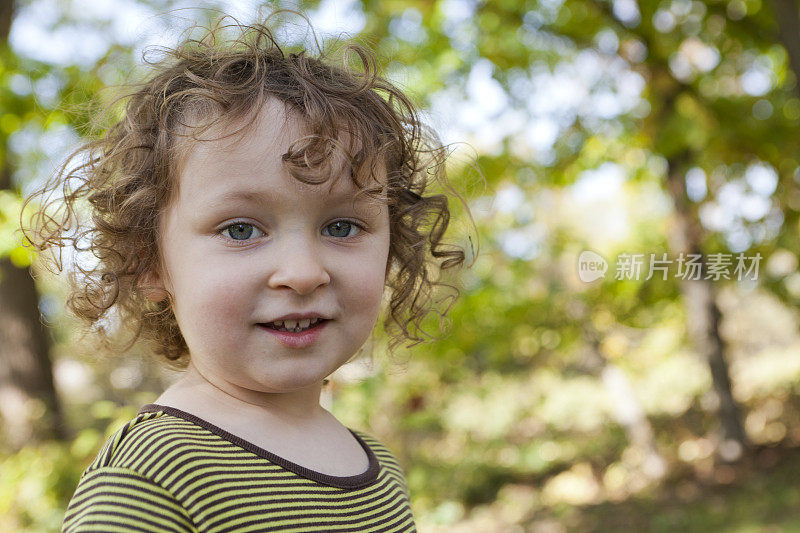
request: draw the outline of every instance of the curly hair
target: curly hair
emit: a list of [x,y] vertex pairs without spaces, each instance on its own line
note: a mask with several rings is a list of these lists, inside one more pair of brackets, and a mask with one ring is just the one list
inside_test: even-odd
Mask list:
[[[27,239],[37,251],[56,248],[52,263],[62,272],[61,250],[69,245],[96,258],[89,266],[77,262],[70,273],[67,306],[111,352],[128,350],[140,338],[149,343],[151,351],[175,368],[185,368],[190,357],[168,297],[158,303],[145,297],[147,274],[158,270],[161,260],[158,250],[158,217],[174,197],[182,160],[199,134],[221,121],[228,124],[250,116],[272,97],[300,114],[311,134],[295,141],[282,158],[289,175],[305,183],[322,183],[329,174],[323,167],[337,160],[348,163],[354,183],[367,194],[366,179],[375,175],[378,164],[386,169],[390,225],[389,274],[385,285],[390,289],[389,309],[383,324],[389,339],[389,352],[408,339],[410,347],[436,337],[425,331],[421,323],[430,313],[438,313],[442,322],[459,293],[458,288],[439,280],[438,272],[463,265],[466,253],[460,246],[442,244],[451,217],[446,194],[424,194],[435,179],[460,198],[447,183],[444,162],[448,153],[431,130],[424,126],[414,105],[402,91],[378,74],[373,56],[366,48],[349,42],[344,48],[339,67],[321,50],[314,58],[304,50],[284,51],[266,23],[222,25],[222,19],[197,39],[187,38],[158,61],[150,62],[152,74],[105,109],[112,117],[116,103],[124,103],[123,117],[71,154],[46,184],[27,198],[24,205],[38,198],[31,228],[22,228]],[[439,285],[456,291],[446,309],[439,309],[433,297]],[[107,323],[115,313],[122,328],[114,333]],[[86,207],[91,220],[72,228]],[[117,342],[119,330],[133,333],[127,343]],[[199,117],[212,117],[202,125],[195,123]],[[61,188],[63,197],[49,198]],[[223,38],[230,27],[236,35]],[[342,131],[351,142],[342,143]]]

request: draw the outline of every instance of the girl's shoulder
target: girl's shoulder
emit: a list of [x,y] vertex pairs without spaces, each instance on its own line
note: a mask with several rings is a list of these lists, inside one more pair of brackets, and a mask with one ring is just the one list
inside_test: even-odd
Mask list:
[[390,448],[373,436],[360,430],[350,429],[350,431],[359,437],[374,453],[382,464],[388,466],[395,468],[399,471],[401,471],[398,460],[390,449]]
[[396,457],[387,446],[369,434],[356,430],[350,429],[356,435],[370,448],[380,464],[382,469],[386,471],[387,475],[393,478],[398,484],[407,497],[410,497],[409,491],[405,477],[404,471]]
[[94,460],[86,470],[86,474],[93,470],[106,467],[129,468],[135,466],[135,458],[141,458],[141,451],[150,451],[164,444],[164,436],[169,435],[184,434],[191,429],[191,425],[177,418],[168,416],[162,411],[140,411],[137,415],[126,423],[109,437]]

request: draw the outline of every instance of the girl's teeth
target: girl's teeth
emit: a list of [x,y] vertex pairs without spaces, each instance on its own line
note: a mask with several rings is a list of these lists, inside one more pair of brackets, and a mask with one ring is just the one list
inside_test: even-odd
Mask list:
[[295,320],[274,321],[270,325],[275,329],[281,331],[288,331],[299,332],[312,326],[321,321],[320,317],[312,319],[303,319],[299,321]]

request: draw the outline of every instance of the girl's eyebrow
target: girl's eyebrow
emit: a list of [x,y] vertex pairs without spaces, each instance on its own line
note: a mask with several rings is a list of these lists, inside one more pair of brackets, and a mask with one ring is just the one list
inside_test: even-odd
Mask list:
[[[267,204],[271,202],[280,201],[267,191],[245,190],[230,190],[221,194],[215,198],[216,202],[223,203],[230,201],[243,201],[256,204]],[[354,199],[356,195],[352,192],[340,192],[338,193],[326,195],[327,202],[342,202]],[[356,203],[366,203],[366,197],[358,197]]]
[[243,200],[252,203],[269,203],[275,199],[268,192],[257,191],[237,190],[235,191],[229,191],[217,197],[220,202],[225,202],[235,200]]

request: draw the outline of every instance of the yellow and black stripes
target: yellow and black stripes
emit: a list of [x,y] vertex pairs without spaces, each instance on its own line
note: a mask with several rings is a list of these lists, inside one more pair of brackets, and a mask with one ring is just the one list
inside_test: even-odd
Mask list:
[[344,532],[402,532],[415,531],[406,484],[401,469],[388,449],[366,434],[352,431],[370,459],[367,472],[354,476],[332,476],[313,471],[279,457],[188,413],[169,407],[150,404],[143,407],[138,416],[114,434],[82,476],[65,516],[63,531],[67,533],[88,531],[207,532],[329,531]]

